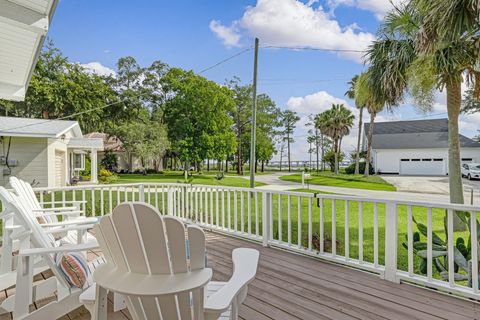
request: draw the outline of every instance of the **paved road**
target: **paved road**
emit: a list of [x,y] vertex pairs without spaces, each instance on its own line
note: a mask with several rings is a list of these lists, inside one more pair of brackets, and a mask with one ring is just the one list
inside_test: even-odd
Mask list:
[[[399,200],[423,201],[428,202],[439,202],[448,203],[449,201],[448,193],[429,192],[423,189],[423,192],[399,191],[383,191],[345,188],[328,186],[310,185],[310,189],[323,192],[351,195],[373,198]],[[301,183],[292,182],[280,180],[279,177],[290,173],[271,173],[273,174],[261,175],[256,176],[256,180],[268,184],[259,188],[271,190],[288,190],[302,188]],[[474,198],[474,204],[480,204],[480,188],[477,187]],[[465,196],[466,201],[470,199],[470,194],[466,191]],[[413,178],[411,177],[401,177],[404,178]]]
[[[398,191],[415,192],[449,195],[449,181],[447,176],[409,176],[387,175],[382,175],[382,178],[396,187]],[[463,179],[464,190],[468,192],[472,189],[480,193],[480,180],[473,180]]]

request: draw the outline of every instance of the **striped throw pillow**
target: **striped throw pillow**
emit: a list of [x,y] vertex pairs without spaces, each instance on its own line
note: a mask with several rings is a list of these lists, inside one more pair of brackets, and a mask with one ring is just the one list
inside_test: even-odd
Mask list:
[[58,269],[59,269],[68,283],[73,287],[84,288],[90,284],[90,279],[91,277],[89,268],[84,256],[80,253],[67,253],[57,254],[56,258],[55,258]]

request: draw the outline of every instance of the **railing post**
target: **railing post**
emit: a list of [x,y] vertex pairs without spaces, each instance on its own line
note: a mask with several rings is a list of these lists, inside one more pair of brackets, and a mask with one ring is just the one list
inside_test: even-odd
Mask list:
[[397,254],[398,232],[398,228],[397,205],[393,202],[386,202],[385,225],[385,268],[384,279],[390,281],[398,283],[400,281],[397,277]]
[[267,192],[262,192],[262,230],[263,244],[264,248],[269,246],[270,234],[270,225],[272,213],[271,210],[272,206],[270,204],[271,198],[269,193]]
[[[145,185],[141,184],[139,186],[139,201],[141,202],[145,202],[145,197],[144,186]],[[133,198],[133,196],[131,197]],[[133,200],[135,199],[131,199]]]

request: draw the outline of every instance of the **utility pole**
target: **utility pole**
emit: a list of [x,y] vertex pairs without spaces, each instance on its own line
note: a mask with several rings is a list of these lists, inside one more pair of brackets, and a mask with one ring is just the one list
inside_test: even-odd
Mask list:
[[253,94],[252,117],[251,141],[250,152],[250,188],[255,188],[255,167],[256,157],[255,153],[256,145],[256,118],[257,96],[257,81],[258,61],[258,57],[259,39],[255,37],[254,61],[253,86]]

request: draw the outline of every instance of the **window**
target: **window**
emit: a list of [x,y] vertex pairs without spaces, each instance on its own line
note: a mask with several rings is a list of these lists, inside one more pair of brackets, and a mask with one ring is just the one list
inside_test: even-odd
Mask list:
[[411,161],[416,161],[417,162],[421,160],[419,159],[411,159]]
[[85,155],[83,154],[78,154],[74,153],[73,156],[73,170],[85,170]]
[[422,161],[427,162],[432,161],[432,159],[422,159]]
[[411,160],[409,159],[401,159],[402,162],[408,162]]
[[471,158],[462,158],[461,161],[467,162],[471,162],[474,160]]
[[440,158],[437,158],[432,160],[435,161],[440,162],[444,160]]
[[463,164],[462,166],[463,168],[468,170],[469,169],[468,166],[469,165]]

